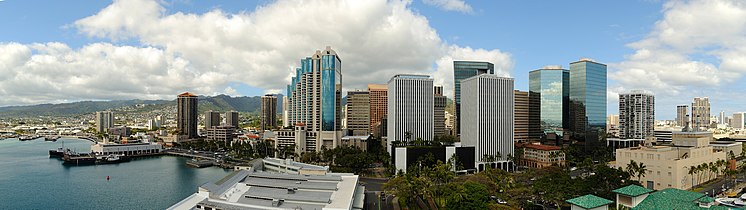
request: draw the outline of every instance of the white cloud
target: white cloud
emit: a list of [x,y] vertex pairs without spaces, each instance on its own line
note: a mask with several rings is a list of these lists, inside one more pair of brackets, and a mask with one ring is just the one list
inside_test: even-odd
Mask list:
[[76,21],[68,27],[87,36],[108,39],[115,43],[139,43],[140,47],[105,43],[92,43],[75,50],[62,43],[36,43],[32,44],[0,43],[0,72],[5,76],[0,79],[0,105],[6,105],[98,99],[160,98],[170,99],[181,91],[193,91],[199,94],[238,93],[228,85],[240,83],[274,92],[282,92],[299,60],[326,46],[331,46],[339,53],[343,63],[344,89],[363,89],[369,83],[385,83],[393,75],[399,73],[434,73],[438,81],[450,88],[452,79],[452,63],[441,63],[450,59],[475,59],[492,61],[502,74],[508,75],[513,65],[509,55],[498,50],[475,49],[446,44],[429,24],[427,18],[412,11],[408,1],[292,1],[282,0],[258,7],[253,12],[227,13],[218,9],[201,14],[169,12],[158,1],[142,0],[116,0],[112,4],[93,15]]
[[443,10],[448,11],[457,11],[465,13],[469,13],[473,12],[473,11],[472,7],[463,0],[423,0],[424,4],[435,6]]
[[631,89],[643,89],[652,90],[670,96],[677,96],[695,89],[718,87],[739,80],[746,71],[746,23],[746,3],[742,1],[718,0],[697,0],[693,1],[672,1],[665,4],[663,11],[663,18],[656,23],[653,30],[642,40],[627,45],[636,52],[627,56],[625,61],[610,65],[616,71],[610,72],[610,78]]
[[461,47],[453,45],[447,48],[447,54],[439,58],[436,62],[436,72],[434,73],[435,85],[440,85],[444,87],[444,94],[451,98],[453,95],[454,76],[453,63],[454,60],[461,60],[484,61],[494,63],[495,74],[497,75],[509,77],[514,64],[509,54],[496,49],[495,50],[473,49],[469,47]]

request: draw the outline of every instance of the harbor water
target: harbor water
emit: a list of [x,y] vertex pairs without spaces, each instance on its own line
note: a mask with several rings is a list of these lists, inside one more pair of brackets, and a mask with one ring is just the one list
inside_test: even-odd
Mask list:
[[82,166],[67,166],[62,164],[62,160],[55,158],[49,158],[48,150],[64,146],[78,152],[90,152],[91,142],[86,140],[62,138],[55,142],[47,142],[42,139],[27,141],[19,141],[15,139],[0,140],[0,209],[164,209],[196,192],[197,187],[207,182],[218,180],[227,175],[230,171],[215,167],[201,168],[191,168],[185,164],[188,158],[168,156],[151,157],[136,159],[129,162],[114,164]]

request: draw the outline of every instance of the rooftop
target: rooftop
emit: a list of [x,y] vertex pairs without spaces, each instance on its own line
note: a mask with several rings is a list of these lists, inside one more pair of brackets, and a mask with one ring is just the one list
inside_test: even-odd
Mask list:
[[538,150],[549,151],[560,150],[561,148],[557,146],[548,145],[534,144],[528,144],[516,143],[515,146],[517,147],[521,147],[534,149]]
[[198,192],[177,203],[168,209],[191,209],[198,205],[224,209],[344,209],[363,208],[358,201],[362,195],[363,186],[358,185],[358,175],[348,174],[304,175],[296,175],[246,170],[239,170],[214,183],[208,183],[200,187]]
[[614,193],[635,197],[648,193],[652,192],[654,190],[649,189],[636,185],[628,185],[628,186],[613,190]]
[[[636,210],[660,209],[660,207],[665,207],[668,209],[688,210],[699,209],[705,209],[698,206],[698,201],[701,199],[708,200],[704,194],[683,190],[672,188],[667,188],[650,194],[640,203],[635,207],[631,209]],[[722,206],[712,206],[709,208],[717,210],[722,209],[729,209],[728,207]]]
[[195,95],[189,92],[185,92],[183,93],[178,95],[178,97],[197,97],[197,95]]
[[587,209],[590,209],[606,205],[613,203],[613,201],[609,200],[590,194],[589,194],[587,195],[586,195],[567,200],[565,201],[567,202],[574,205]]

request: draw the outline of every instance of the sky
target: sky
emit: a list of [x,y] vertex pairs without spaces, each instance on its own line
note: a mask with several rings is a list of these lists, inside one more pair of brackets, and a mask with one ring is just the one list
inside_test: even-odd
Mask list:
[[567,69],[571,62],[587,57],[608,65],[608,114],[618,113],[618,94],[635,90],[648,90],[656,95],[656,119],[674,119],[676,104],[690,104],[693,97],[710,97],[712,113],[746,111],[746,101],[742,98],[746,85],[746,3],[742,1],[716,0],[668,1],[648,0],[624,1],[598,0],[558,1],[368,0],[240,1],[236,0],[212,1],[177,0],[169,1],[131,0],[102,1],[0,0],[0,106],[59,103],[87,100],[141,99],[172,99],[179,93],[188,91],[203,95],[253,96],[268,93],[282,93],[300,59],[331,46],[342,59],[343,85],[345,90],[364,89],[368,83],[385,83],[396,73],[415,73],[431,75],[449,97],[453,95],[452,60],[476,60],[494,62],[497,74],[515,78],[515,89],[528,90],[528,72],[549,65],[561,65]]

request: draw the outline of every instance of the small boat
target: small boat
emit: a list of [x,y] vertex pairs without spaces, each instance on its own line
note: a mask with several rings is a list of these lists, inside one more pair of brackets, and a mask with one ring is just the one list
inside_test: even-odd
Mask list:
[[95,164],[96,162],[96,158],[95,154],[81,153],[74,152],[69,150],[70,149],[66,149],[63,156],[63,160],[64,160],[63,164],[70,165],[88,165]]
[[98,158],[96,163],[99,164],[108,164],[117,163],[126,162],[130,160],[128,156],[122,155],[117,155],[113,154],[111,155],[103,156]]
[[17,138],[20,140],[18,141],[27,141],[35,139],[31,136],[21,136]]
[[50,141],[55,142],[61,137],[57,136],[48,136],[50,137],[45,137],[45,141]]
[[717,202],[715,203],[726,206],[740,208],[744,206],[742,205],[740,205],[735,202],[737,201],[741,201],[740,203],[742,203],[742,201],[738,198],[718,198],[714,200]]

